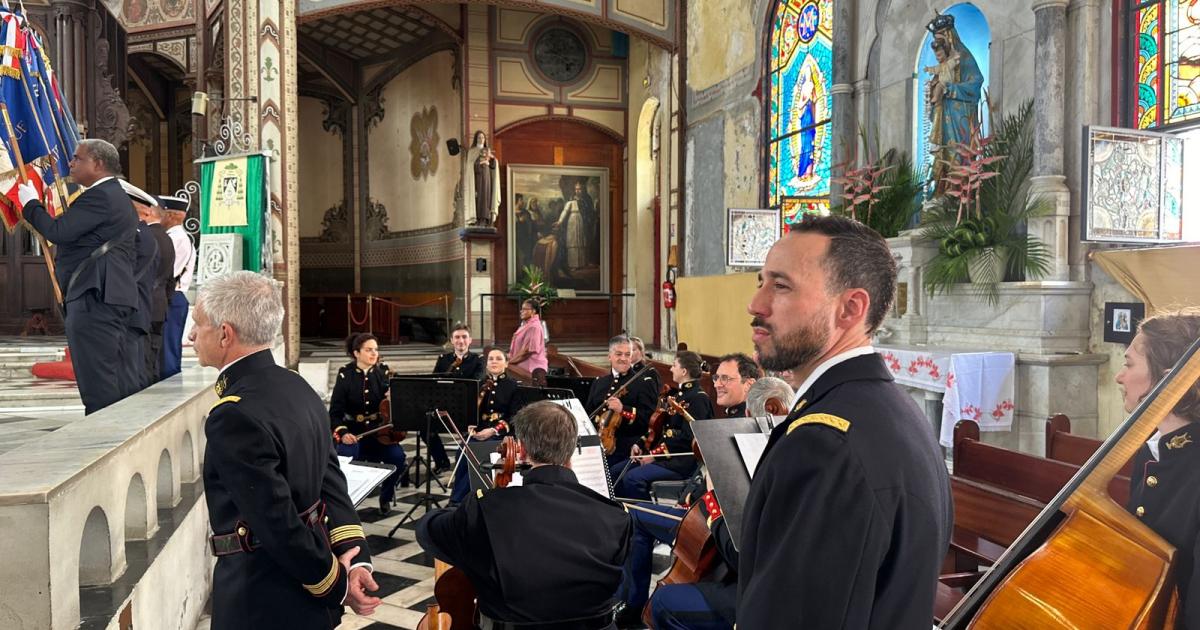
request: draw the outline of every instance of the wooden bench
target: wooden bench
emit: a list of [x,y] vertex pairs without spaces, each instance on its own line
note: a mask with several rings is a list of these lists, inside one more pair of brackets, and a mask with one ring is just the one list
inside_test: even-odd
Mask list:
[[[1103,441],[1093,438],[1089,438],[1071,433],[1071,424],[1069,418],[1063,414],[1056,414],[1049,417],[1046,422],[1046,434],[1045,438],[1046,452],[1046,458],[1081,466],[1098,450]],[[1132,461],[1128,461],[1119,471],[1119,475],[1127,478],[1131,475]]]
[[[978,425],[969,419],[956,423],[954,434],[954,476],[990,484],[1043,503],[1049,503],[1058,493],[1080,470],[1078,465],[1010,450],[980,442]],[[1130,480],[1127,476],[1118,475],[1109,483],[1109,493],[1121,506],[1128,502]]]

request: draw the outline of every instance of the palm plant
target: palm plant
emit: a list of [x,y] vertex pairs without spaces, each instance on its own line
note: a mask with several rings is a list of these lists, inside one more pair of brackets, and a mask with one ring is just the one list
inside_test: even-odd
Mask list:
[[867,225],[887,238],[895,237],[903,230],[909,227],[919,212],[922,178],[917,175],[910,157],[904,152],[891,149],[879,156],[878,141],[868,142],[865,130],[859,129],[863,146],[868,147],[867,161],[862,165],[854,167],[855,158],[840,166],[844,174],[830,181],[843,185],[842,202],[831,207],[831,213],[855,219]]
[[541,267],[531,264],[523,266],[521,280],[509,286],[509,293],[522,295],[522,300],[533,299],[537,301],[541,307],[544,316],[547,306],[559,299],[557,289],[550,285]]
[[1013,114],[1004,118],[989,138],[956,145],[955,152],[963,162],[943,179],[947,186],[946,196],[935,199],[931,210],[926,214],[922,236],[937,242],[939,251],[925,269],[925,287],[931,296],[947,291],[956,285],[969,280],[971,265],[1003,261],[1001,276],[984,277],[972,285],[992,306],[998,302],[998,282],[1006,280],[1020,280],[1044,276],[1050,271],[1051,257],[1044,243],[1026,231],[1028,220],[1049,212],[1053,205],[1047,197],[1028,197],[1029,180],[1033,165],[1034,136],[1032,122],[1032,102],[1026,102]]

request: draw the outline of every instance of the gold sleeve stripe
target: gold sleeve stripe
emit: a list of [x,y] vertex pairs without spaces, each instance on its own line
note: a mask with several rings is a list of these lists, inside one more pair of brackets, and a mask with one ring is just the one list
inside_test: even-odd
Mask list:
[[332,545],[346,540],[355,539],[365,539],[365,534],[361,525],[348,525],[335,528],[329,532],[329,538]]
[[331,566],[329,571],[325,578],[319,582],[313,585],[303,584],[303,587],[313,595],[318,597],[322,597],[330,591],[339,573],[338,568],[339,567],[337,558],[331,555]]
[[816,424],[825,425],[845,433],[849,430],[851,423],[847,420],[831,414],[818,413],[804,416],[792,422],[787,429],[787,434],[789,434],[795,429],[803,425]]
[[226,396],[221,398],[217,401],[210,407],[210,411],[220,405],[229,402],[235,403],[240,401],[242,397],[234,395]]

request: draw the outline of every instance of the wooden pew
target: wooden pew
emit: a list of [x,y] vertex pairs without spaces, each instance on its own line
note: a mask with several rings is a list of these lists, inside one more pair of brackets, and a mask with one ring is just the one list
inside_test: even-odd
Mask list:
[[[978,425],[969,419],[956,423],[954,434],[954,476],[989,484],[1047,504],[1079,471],[1080,466],[1060,461],[1039,457],[986,444],[980,442]],[[1127,476],[1118,475],[1110,482],[1109,491],[1114,500],[1123,506],[1128,502],[1130,480]]]
[[[1071,424],[1069,418],[1063,414],[1056,414],[1049,417],[1046,422],[1046,434],[1045,438],[1046,458],[1065,462],[1077,465],[1082,465],[1092,456],[1102,443],[1102,440],[1071,434]],[[1132,461],[1128,461],[1120,470],[1118,474],[1127,478],[1131,475]]]

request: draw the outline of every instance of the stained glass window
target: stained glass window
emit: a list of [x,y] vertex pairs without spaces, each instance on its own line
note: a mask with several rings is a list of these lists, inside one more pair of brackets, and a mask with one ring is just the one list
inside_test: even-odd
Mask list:
[[776,0],[770,41],[768,118],[769,122],[768,160],[769,180],[769,206],[779,207],[783,197],[803,199],[827,207],[828,201],[832,152],[832,131],[830,122],[832,111],[832,56],[833,0]]
[[1133,124],[1140,129],[1163,127],[1193,120],[1200,121],[1200,0],[1149,0],[1133,4],[1131,11],[1132,43],[1130,53],[1134,81],[1130,82],[1135,92],[1131,100],[1133,107]]

